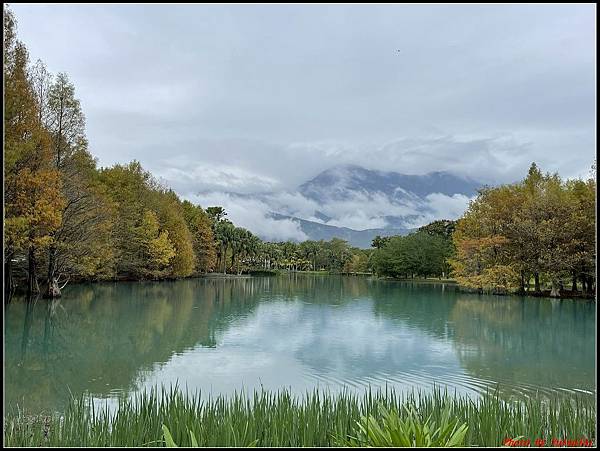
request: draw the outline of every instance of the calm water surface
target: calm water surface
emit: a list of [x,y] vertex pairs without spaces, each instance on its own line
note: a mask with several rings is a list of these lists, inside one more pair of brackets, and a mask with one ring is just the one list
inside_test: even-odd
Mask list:
[[237,279],[207,278],[155,283],[106,283],[69,286],[59,301],[38,300],[33,306],[16,300],[5,309],[5,407],[11,408],[18,404],[34,411],[62,410],[71,394],[89,393],[100,402],[111,401],[155,385],[178,383],[180,387],[215,394],[257,388],[288,388],[299,394],[318,386],[334,391],[393,386],[400,390],[418,388],[429,391],[436,384],[475,396],[498,384],[504,396],[527,396],[536,392],[595,395],[595,304],[579,301],[471,295],[457,292],[452,285],[377,281],[366,278],[292,274],[287,276]]

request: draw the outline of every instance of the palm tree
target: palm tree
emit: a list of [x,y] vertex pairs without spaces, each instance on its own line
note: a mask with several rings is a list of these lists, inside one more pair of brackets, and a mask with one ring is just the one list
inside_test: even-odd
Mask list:
[[229,220],[223,219],[216,223],[215,230],[215,236],[219,245],[218,247],[219,261],[223,269],[223,273],[226,274],[226,256],[228,248],[232,245],[233,240],[234,236],[234,231],[235,227]]

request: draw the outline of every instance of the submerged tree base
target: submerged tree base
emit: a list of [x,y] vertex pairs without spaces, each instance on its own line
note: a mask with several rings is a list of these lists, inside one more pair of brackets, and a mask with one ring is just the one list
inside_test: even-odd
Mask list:
[[545,445],[552,446],[552,440],[581,440],[596,444],[596,402],[590,395],[571,398],[527,398],[522,401],[503,401],[496,392],[486,394],[476,401],[466,396],[451,395],[438,389],[430,393],[397,394],[394,390],[368,391],[362,395],[347,393],[334,394],[315,390],[299,398],[286,391],[258,391],[249,395],[242,393],[227,397],[205,398],[189,396],[174,388],[169,391],[156,389],[135,396],[133,400],[122,399],[114,410],[93,408],[89,398],[73,399],[63,415],[33,416],[19,410],[15,413],[8,413],[4,420],[4,441],[6,446],[165,446],[163,424],[179,447],[193,445],[191,437],[201,446],[344,446],[359,437],[366,417],[385,425],[388,412],[395,412],[402,421],[410,411],[414,421],[430,424],[442,423],[445,416],[466,427],[464,446],[501,446],[508,440],[530,440],[532,445],[543,439]]

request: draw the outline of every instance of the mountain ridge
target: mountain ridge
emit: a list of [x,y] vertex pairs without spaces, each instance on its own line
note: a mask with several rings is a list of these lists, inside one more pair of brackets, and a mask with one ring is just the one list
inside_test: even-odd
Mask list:
[[[316,240],[338,237],[357,247],[370,247],[371,241],[375,236],[405,235],[419,226],[437,219],[455,219],[463,213],[469,201],[483,184],[471,178],[444,171],[435,171],[420,175],[369,169],[357,165],[341,164],[324,170],[292,190],[254,193],[219,192],[227,195],[233,204],[244,205],[249,214],[256,214],[258,209],[272,227],[274,221],[292,221],[297,227],[296,241],[301,235]],[[254,232],[267,241],[271,240],[273,229],[265,226],[260,231],[253,221]]]
[[468,177],[456,175],[446,171],[434,171],[420,175],[414,174],[404,174],[394,171],[385,171],[368,169],[357,165],[344,164],[332,167],[321,172],[314,177],[298,187],[298,191],[310,198],[318,197],[317,193],[320,188],[333,185],[336,189],[357,190],[371,192],[383,192],[387,194],[395,194],[399,189],[404,193],[411,193],[420,197],[434,192],[449,195],[460,194],[473,195],[482,184]]
[[283,215],[274,212],[270,216],[274,219],[285,219],[290,220],[298,224],[303,233],[310,237],[308,238],[316,241],[323,240],[328,241],[334,238],[344,239],[349,242],[352,246],[360,248],[369,248],[373,239],[378,235],[384,237],[396,235],[406,235],[414,229],[394,228],[375,228],[371,229],[357,230],[346,227],[334,226],[291,216]]

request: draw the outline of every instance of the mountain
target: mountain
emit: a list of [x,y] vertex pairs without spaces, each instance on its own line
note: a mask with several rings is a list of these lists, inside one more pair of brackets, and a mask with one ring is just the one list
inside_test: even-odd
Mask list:
[[288,219],[293,221],[299,225],[301,231],[305,234],[312,240],[323,240],[328,241],[334,238],[339,238],[348,241],[352,246],[360,248],[367,248],[371,247],[372,240],[377,236],[407,235],[411,230],[404,228],[377,228],[361,230],[355,230],[350,228],[334,226],[320,223],[295,217],[273,213],[271,217],[277,220]]
[[295,190],[246,194],[228,192],[212,201],[230,211],[233,222],[247,228],[265,240],[272,241],[304,239],[327,240],[336,237],[346,240],[353,246],[364,248],[370,247],[372,239],[376,236],[404,235],[418,227],[437,219],[455,219],[462,215],[468,204],[482,184],[472,179],[445,172],[433,172],[421,175],[415,175],[373,170],[354,165],[341,165],[327,169],[301,185]]
[[395,172],[387,172],[367,169],[356,165],[339,165],[322,172],[312,179],[299,186],[299,190],[304,196],[318,201],[329,200],[345,200],[357,193],[366,194],[381,193],[394,200],[423,198],[432,193],[439,193],[449,196],[460,194],[468,196],[473,196],[482,184],[469,178],[461,177],[445,172],[433,172],[423,175],[408,175]]
[[[474,180],[445,172],[433,172],[422,175],[408,175],[395,172],[377,171],[354,165],[339,165],[326,170],[299,186],[298,193],[322,206],[324,211],[316,210],[312,216],[317,221],[273,211],[273,218],[293,220],[310,239],[321,239],[328,240],[334,237],[345,239],[354,246],[363,248],[370,247],[372,239],[377,236],[405,235],[415,228],[421,218],[442,219],[430,199],[432,194],[448,201],[459,195],[466,201],[475,194],[482,184]],[[366,213],[369,219],[378,219],[386,225],[383,227],[358,229],[340,226],[341,219],[335,217],[335,212],[340,210],[340,205],[347,208],[341,208],[340,216],[345,217],[350,213]],[[336,225],[327,223],[335,221]]]

